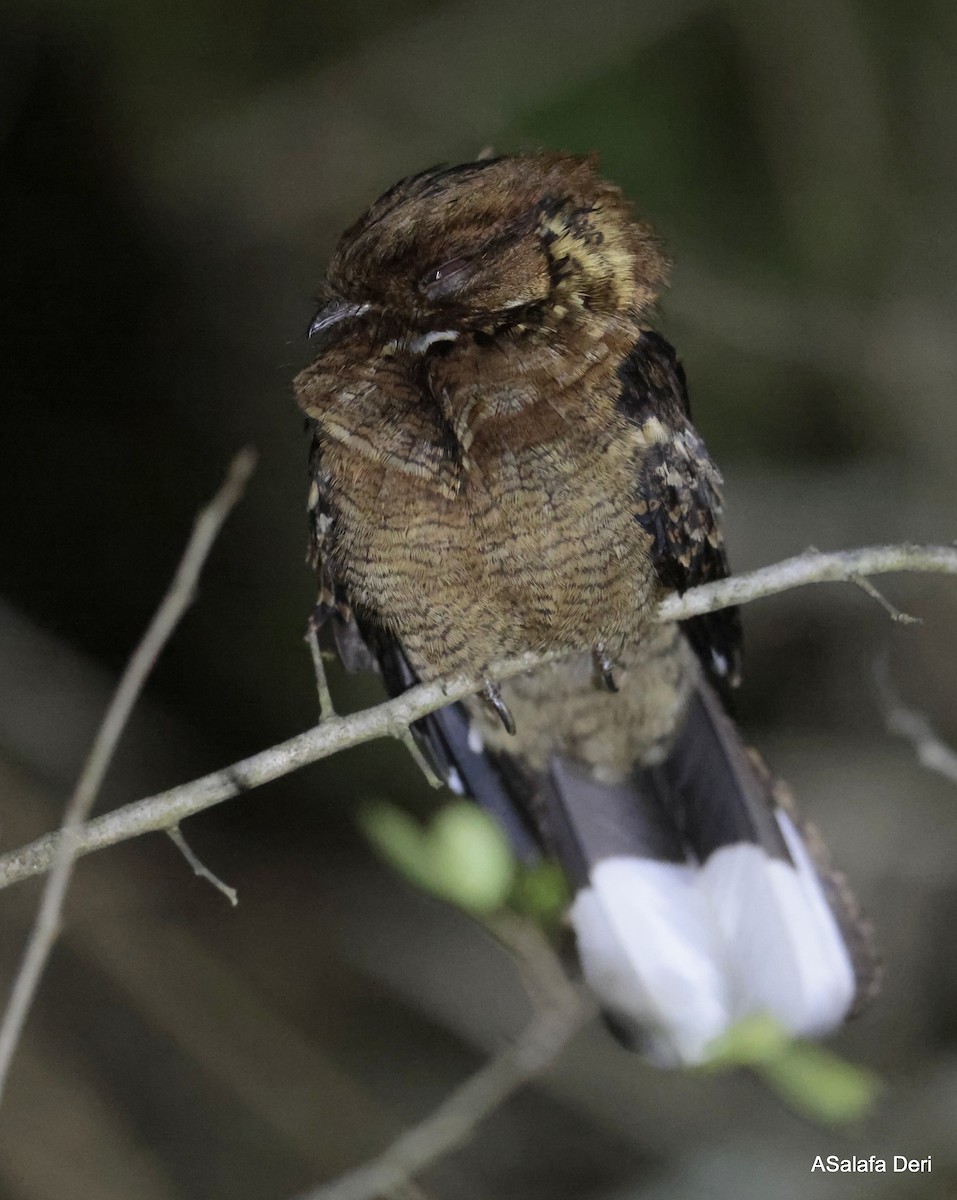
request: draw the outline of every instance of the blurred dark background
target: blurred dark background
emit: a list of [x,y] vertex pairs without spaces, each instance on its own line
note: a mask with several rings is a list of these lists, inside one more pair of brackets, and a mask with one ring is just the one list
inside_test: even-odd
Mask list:
[[[739,570],[807,548],[954,538],[957,351],[957,8],[943,0],[809,0],[791,7],[764,0],[485,0],[379,0],[359,6],[259,0],[13,0],[0,11],[0,821],[5,849],[53,827],[115,678],[163,591],[193,519],[239,445],[255,444],[261,467],[210,560],[199,598],[158,666],[101,799],[104,809],[214,769],[308,726],[316,715],[311,665],[301,637],[315,587],[305,564],[305,444],[289,381],[309,357],[304,335],[324,263],[341,229],[399,175],[494,148],[593,150],[663,236],[677,266],[660,320],[686,362],[698,424],[727,475],[728,539]],[[527,1017],[511,964],[466,918],[413,891],[376,862],[351,821],[358,800],[383,796],[423,812],[435,801],[400,747],[373,743],[189,821],[192,845],[241,895],[237,910],[191,874],[168,840],[154,835],[83,861],[69,903],[66,928],[27,1031],[0,1118],[0,1195],[11,1200],[278,1200],[367,1157],[420,1117]],[[871,670],[886,655],[899,691],[957,742],[955,584],[941,577],[896,577],[881,586],[924,625],[897,627],[858,589],[830,584],[747,608],[748,672],[739,712],[749,731],[819,824],[877,922],[889,966],[884,997],[834,1047],[883,1074],[888,1088],[874,1116],[852,1130],[821,1131],[787,1111],[750,1078],[660,1075],[618,1049],[597,1026],[580,1035],[561,1061],[408,1195],[446,1200],[903,1197],[924,1200],[957,1194],[957,794],[884,733]],[[815,1153],[933,1155],[934,1173],[921,1177],[808,1175]],[[0,964],[9,980],[39,892],[36,883],[0,895]],[[333,677],[342,708],[373,702],[377,684]]]

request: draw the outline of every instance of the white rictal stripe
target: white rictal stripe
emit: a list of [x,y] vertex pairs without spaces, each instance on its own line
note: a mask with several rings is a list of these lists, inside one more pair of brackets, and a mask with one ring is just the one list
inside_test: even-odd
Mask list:
[[617,857],[600,861],[591,872],[591,886],[577,893],[571,912],[585,978],[609,1012],[633,1027],[650,1059],[662,1066],[691,1065],[703,1061],[707,1045],[727,1028],[730,1018],[730,996],[722,964],[723,958],[705,896],[695,887],[695,868],[637,858]]
[[459,336],[458,331],[448,330],[436,330],[423,334],[409,342],[409,348],[412,353],[424,353],[430,346],[439,342],[457,340]]

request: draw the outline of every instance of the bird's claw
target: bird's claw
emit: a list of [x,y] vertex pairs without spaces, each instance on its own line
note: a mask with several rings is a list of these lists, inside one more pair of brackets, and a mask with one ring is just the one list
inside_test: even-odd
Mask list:
[[498,685],[487,681],[482,692],[483,698],[499,718],[505,731],[510,735],[514,736],[516,732],[515,720],[503,699]]
[[594,645],[592,652],[595,669],[601,684],[605,690],[611,693],[617,693],[619,689],[614,677],[614,663],[604,643],[599,642]]

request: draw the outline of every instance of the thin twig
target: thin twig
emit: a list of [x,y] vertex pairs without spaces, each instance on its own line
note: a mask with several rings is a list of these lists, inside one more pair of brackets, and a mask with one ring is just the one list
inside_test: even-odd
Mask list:
[[847,582],[857,578],[904,571],[957,574],[957,547],[909,544],[875,546],[846,551],[826,552],[812,550],[770,566],[691,589],[682,596],[672,595],[663,601],[658,610],[659,621],[682,620],[733,605],[745,603],[808,584],[828,582]]
[[402,1135],[377,1158],[327,1184],[303,1194],[297,1200],[370,1200],[404,1183],[462,1145],[475,1132],[476,1126],[523,1086],[552,1064],[577,1030],[592,1016],[594,1008],[568,980],[544,936],[530,922],[502,913],[493,923],[494,934],[512,950],[532,998],[534,1016],[515,1042],[483,1066],[420,1123]]
[[225,896],[234,908],[239,904],[237,890],[228,885],[212,872],[198,857],[188,844],[177,824],[165,831],[184,857],[196,876],[204,879]]
[[875,675],[887,730],[892,734],[902,737],[911,743],[920,764],[957,785],[957,752],[935,734],[926,715],[903,705],[892,684],[886,659],[875,666]]
[[436,772],[427,758],[415,740],[410,728],[398,736],[430,786],[436,789],[444,787],[445,783]]
[[540,927],[532,921],[518,915],[510,909],[503,909],[485,919],[485,924],[489,931],[512,955],[520,966],[521,978],[533,1009],[541,1009],[555,1002],[556,997],[566,996],[571,1003],[570,988],[580,1004],[594,1006],[591,993],[577,993],[570,983],[566,970]]
[[[477,693],[488,680],[504,681],[553,660],[558,656],[528,653],[490,667],[480,678],[467,675],[417,686],[402,696],[356,714],[334,718],[222,770],[95,818],[76,830],[75,854],[82,855],[148,832],[168,829],[183,819],[339,751],[382,737],[404,737],[412,722],[445,705]],[[682,596],[668,596],[658,608],[658,621],[682,620],[815,582],[832,582],[897,571],[913,571],[957,575],[957,548],[950,546],[895,545],[829,553],[811,551],[757,571],[691,589]],[[50,869],[60,840],[59,833],[50,833],[23,847],[0,856],[0,888]]]
[[922,624],[922,619],[909,614],[899,609],[863,575],[853,575],[850,580],[858,587],[879,604],[894,622],[907,625]]
[[[463,675],[452,680],[420,685],[395,699],[357,713],[329,719],[285,741],[209,775],[117,809],[87,822],[80,830],[75,853],[80,856],[148,832],[163,831],[190,816],[342,750],[382,737],[401,737],[413,720],[481,689],[483,677]],[[59,831],[44,835],[25,847],[0,856],[0,887],[49,870],[59,842]],[[506,679],[540,665],[548,659],[530,652],[500,665],[497,678]]]
[[194,597],[199,574],[226,517],[239,500],[255,464],[255,453],[247,448],[236,456],[218,493],[197,518],[194,529],[171,584],[142,639],[129,660],[103,720],[69,802],[47,866],[50,872],[31,934],[0,1027],[0,1094],[2,1098],[11,1063],[31,1004],[60,927],[63,905],[74,863],[82,843],[82,827],[93,806],[125,725],[156,659]]
[[322,652],[319,641],[318,632],[314,624],[310,620],[305,639],[310,650],[315,674],[319,704],[319,721],[325,720],[335,716],[336,712],[328,684]]
[[[310,650],[313,663],[319,700],[319,722],[337,716],[328,683],[323,656],[316,627],[310,620],[305,638]],[[410,728],[406,728],[397,734],[430,786],[437,789],[444,787],[444,782],[436,773],[431,764],[420,749],[414,738]]]

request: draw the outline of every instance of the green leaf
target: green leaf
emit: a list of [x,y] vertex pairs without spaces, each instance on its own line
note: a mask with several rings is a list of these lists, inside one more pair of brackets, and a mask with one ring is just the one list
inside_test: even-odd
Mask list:
[[509,898],[511,905],[522,914],[542,923],[553,923],[561,917],[567,907],[569,898],[567,880],[561,868],[554,861],[546,860],[533,866],[519,869],[516,875],[512,892]]
[[818,1121],[832,1124],[859,1119],[870,1110],[883,1087],[879,1078],[867,1070],[848,1062],[816,1045],[791,1038],[784,1028],[770,1017],[761,1015],[744,1019],[736,1024],[712,1044],[710,1057],[705,1069],[748,1068],[753,1070],[794,1109]]
[[819,1121],[834,1124],[859,1119],[871,1110],[882,1088],[882,1083],[876,1075],[821,1048],[804,1042],[792,1042],[778,1057],[761,1065],[758,1070],[790,1106]]
[[443,807],[428,827],[423,827],[405,812],[384,801],[367,807],[360,815],[360,822],[367,837],[387,861],[415,884],[471,912],[486,913],[496,910],[504,904],[511,888],[514,871],[514,862],[505,834],[488,815],[471,803],[459,800]]
[[434,865],[441,893],[462,907],[475,912],[491,912],[503,906],[510,891],[514,872],[514,860],[506,836],[493,819],[473,804],[461,801],[446,805],[434,820],[430,833]]
[[432,891],[438,890],[426,830],[406,812],[387,802],[377,802],[364,806],[359,815],[360,826],[372,845],[389,864],[419,887]]
[[780,1024],[767,1015],[757,1015],[742,1019],[730,1027],[725,1033],[710,1044],[706,1068],[724,1069],[738,1066],[755,1067],[780,1055],[791,1042],[790,1036]]

